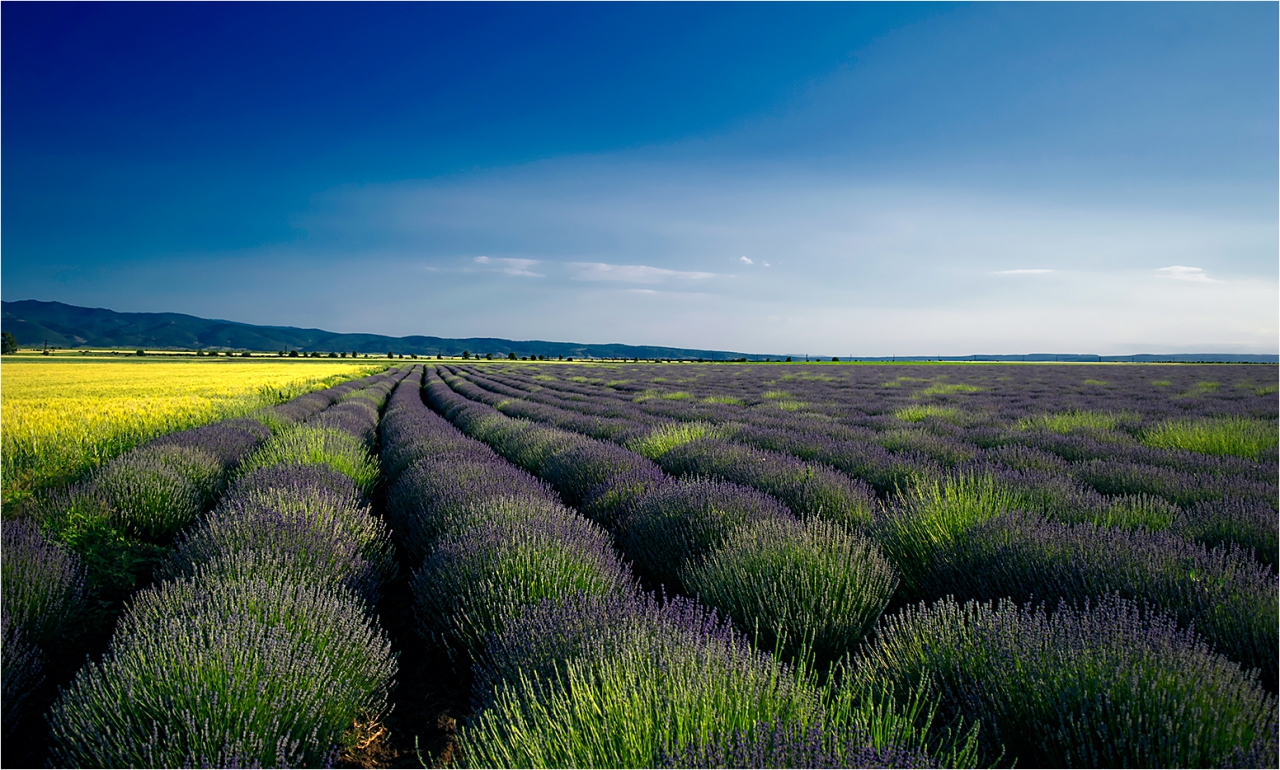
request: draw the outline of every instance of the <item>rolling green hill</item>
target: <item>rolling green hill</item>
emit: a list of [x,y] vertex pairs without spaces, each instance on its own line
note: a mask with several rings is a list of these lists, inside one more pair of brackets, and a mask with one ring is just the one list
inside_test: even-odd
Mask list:
[[354,351],[361,353],[387,353],[427,355],[459,355],[464,351],[505,357],[507,353],[584,358],[672,358],[726,360],[735,358],[762,359],[766,356],[719,351],[619,344],[585,344],[543,341],[517,341],[495,338],[443,338],[431,336],[394,337],[372,334],[343,334],[316,329],[264,326],[201,318],[177,313],[122,313],[100,308],[87,308],[56,302],[26,300],[0,303],[3,311],[0,328],[13,334],[21,347],[48,345],[52,347],[249,350],[254,351],[298,350],[304,352]]

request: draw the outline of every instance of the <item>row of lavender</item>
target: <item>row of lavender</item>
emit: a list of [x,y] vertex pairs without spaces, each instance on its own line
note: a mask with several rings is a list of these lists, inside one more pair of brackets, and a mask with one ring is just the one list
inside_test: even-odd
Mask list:
[[[1277,676],[1278,619],[1274,568],[1251,558],[1275,542],[1276,516],[1269,506],[1198,510],[1199,518],[1169,515],[1162,521],[1174,533],[1159,531],[1161,505],[1149,498],[1092,495],[1049,473],[1012,469],[993,462],[972,465],[918,481],[884,506],[842,506],[850,480],[827,466],[807,464],[790,454],[763,450],[720,438],[720,426],[691,422],[646,425],[626,420],[626,431],[610,431],[612,438],[654,457],[664,470],[681,475],[704,475],[732,480],[774,494],[801,514],[831,518],[867,531],[891,559],[902,579],[898,601],[930,600],[948,595],[977,599],[1061,598],[1076,601],[1117,593],[1134,600],[1151,601],[1206,637],[1218,650],[1250,668],[1259,668],[1265,686],[1275,692]],[[450,384],[464,395],[494,404],[505,412],[574,428],[591,429],[581,413],[543,403],[531,404],[511,397],[517,390],[473,373],[469,380],[451,376]],[[1218,514],[1243,510],[1254,528],[1234,527],[1240,521]],[[1187,531],[1204,533],[1209,543],[1188,542]],[[1203,524],[1195,530],[1187,521]]]
[[[1264,692],[1256,678],[1213,652],[1194,634],[1146,604],[1132,604],[1100,590],[1101,600],[1046,610],[1006,604],[960,606],[952,598],[884,619],[877,632],[832,672],[847,700],[865,713],[876,702],[891,702],[903,710],[923,692],[933,692],[932,712],[949,725],[966,718],[980,722],[984,761],[995,761],[1003,751],[1032,764],[1151,765],[1275,761],[1275,698]],[[699,551],[684,574],[706,574],[693,590],[717,600],[746,631],[785,628],[801,640],[814,640],[825,617],[841,617],[842,607],[803,601],[832,588],[858,601],[896,580],[891,568],[880,569],[860,585],[838,582],[836,569],[814,569],[815,556],[838,551],[838,536],[826,541],[813,538],[802,547],[777,548],[781,532],[796,533],[796,524],[781,526],[788,514],[744,515],[728,501],[697,509],[685,503],[700,485],[705,499],[717,493],[707,482],[654,482],[654,468],[645,469],[644,458],[598,440],[508,417],[460,396],[441,381],[429,377],[428,402],[463,429],[553,484],[568,499],[581,500],[584,512],[611,525],[619,545],[644,573],[665,559],[668,565]],[[763,762],[759,743],[736,743],[739,761]],[[846,552],[830,563],[858,573],[860,559]],[[841,641],[848,649],[868,626],[866,622]],[[872,623],[884,604],[872,598]],[[834,526],[825,532],[856,538]],[[572,711],[571,701],[559,701],[556,706]],[[721,745],[714,761],[727,761]]]
[[[237,645],[235,634],[256,626],[247,614],[234,629],[225,624],[228,615],[252,605],[252,580],[276,580],[281,565],[246,547],[255,532],[264,539],[277,530],[289,498],[267,470],[291,445],[312,462],[326,454],[354,462],[363,454],[364,469],[376,472],[363,441],[371,436],[377,415],[375,402],[384,397],[390,375],[379,375],[307,395],[259,415],[261,421],[239,420],[166,436],[113,461],[86,483],[47,500],[42,512],[62,517],[40,521],[56,535],[68,531],[58,524],[112,525],[155,548],[164,584],[138,594],[118,624],[106,659],[83,669],[52,710],[57,757],[66,765],[111,766],[126,764],[161,766],[254,756],[254,736],[230,729],[219,749],[212,735],[191,736],[217,728],[216,721],[196,719],[234,710],[226,680],[243,675],[237,668],[254,655]],[[23,608],[64,636],[76,608],[71,590],[51,598],[49,586],[75,584],[83,600],[83,580],[73,550],[84,542],[73,538],[68,548],[42,541],[31,522],[6,524],[5,608]],[[168,550],[175,535],[216,501],[227,477],[238,477],[218,507],[186,530],[172,556]],[[27,538],[24,549],[10,549],[11,533]],[[10,685],[11,650],[7,636],[5,684]],[[62,580],[51,580],[45,565],[60,565]],[[300,520],[310,507],[297,501],[292,514]],[[354,437],[337,428],[358,426],[364,437]],[[15,564],[27,580],[9,580]],[[207,667],[224,664],[223,681]],[[274,583],[260,591],[286,591],[286,585]],[[181,695],[197,707],[182,712]],[[269,439],[264,421],[278,430]],[[355,506],[354,490],[343,505]],[[204,654],[204,669],[193,662]],[[342,499],[340,487],[329,496]]]
[[[699,603],[685,599],[660,600],[639,590],[636,579],[614,553],[608,532],[600,526],[603,499],[597,494],[591,522],[563,504],[549,485],[508,463],[485,444],[466,437],[424,405],[418,390],[405,383],[392,396],[383,428],[383,467],[393,479],[388,491],[388,514],[402,546],[422,564],[412,579],[422,634],[463,666],[473,665],[476,715],[459,734],[460,763],[477,767],[652,766],[664,759],[677,764],[715,763],[733,752],[783,766],[905,766],[931,762],[926,752],[929,719],[919,725],[887,708],[881,714],[855,713],[847,690],[844,703],[825,695],[809,676],[749,647],[744,638]],[[961,764],[972,764],[974,747],[950,736],[934,737],[934,751]],[[789,515],[749,490],[736,490],[746,511],[790,521]],[[565,470],[584,462],[584,475],[598,469],[581,453],[559,458]],[[647,479],[629,478],[633,483],[662,482],[661,473],[651,472]]]

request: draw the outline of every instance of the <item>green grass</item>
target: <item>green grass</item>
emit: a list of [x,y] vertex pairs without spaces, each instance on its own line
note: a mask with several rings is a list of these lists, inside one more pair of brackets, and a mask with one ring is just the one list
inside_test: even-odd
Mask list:
[[951,420],[957,417],[959,413],[955,408],[934,405],[909,405],[893,412],[894,416],[903,421],[910,422],[918,422],[931,417],[946,420]]
[[758,632],[757,644],[793,657],[802,645],[810,645],[822,660],[832,660],[852,650],[878,619],[898,584],[892,567],[873,543],[835,523],[813,519],[798,525],[788,521],[769,519],[744,525],[731,532],[723,544],[682,570],[681,580],[691,594],[730,616],[736,625],[750,635]]
[[628,448],[650,459],[656,459],[677,447],[707,436],[717,437],[727,435],[727,431],[705,422],[690,422],[688,423],[673,423],[660,426],[641,438],[632,440],[627,444]]
[[983,388],[971,385],[960,383],[937,383],[921,390],[917,392],[914,396],[946,395],[962,393],[972,393],[981,392]]
[[1170,420],[1142,432],[1140,442],[1152,447],[1167,449],[1180,449],[1214,455],[1228,455],[1254,459],[1276,446],[1278,441],[1277,426],[1274,422],[1238,417]]
[[1104,386],[1108,385],[1108,382],[1100,380],[1092,379],[1087,379],[1083,381],[1085,385]]
[[378,478],[378,463],[369,455],[361,440],[336,428],[301,425],[275,435],[242,463],[238,470],[241,476],[254,470],[279,465],[326,465],[350,478],[366,496],[371,493]]
[[746,402],[739,397],[718,395],[713,395],[702,398],[702,403],[712,404],[717,403],[735,405],[742,405]]
[[806,725],[820,718],[818,692],[796,680],[794,673],[768,656],[752,653],[739,644],[710,641],[696,643],[661,633],[639,633],[606,654],[588,654],[565,662],[552,682],[528,680],[522,672],[518,682],[499,685],[491,707],[478,714],[458,735],[462,766],[543,768],[594,767],[657,767],[664,751],[706,742],[753,730],[759,723]]
[[907,493],[903,502],[877,525],[874,537],[899,574],[903,591],[911,600],[929,598],[930,578],[935,557],[945,550],[969,528],[1018,507],[1018,498],[1014,492],[998,484],[992,476],[963,473],[956,473],[940,480],[934,479],[921,482]]
[[1068,434],[1084,430],[1109,431],[1116,429],[1121,423],[1137,419],[1137,415],[1126,413],[1097,412],[1085,410],[1078,410],[1069,412],[1056,413],[1021,419],[1018,423],[1019,430],[1041,430],[1063,434]]

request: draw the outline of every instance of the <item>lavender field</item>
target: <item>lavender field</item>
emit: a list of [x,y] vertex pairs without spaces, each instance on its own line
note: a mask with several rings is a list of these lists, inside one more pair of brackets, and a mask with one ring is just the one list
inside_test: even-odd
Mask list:
[[[577,364],[449,361],[393,370],[298,398],[261,414],[163,437],[125,454],[4,525],[4,760],[74,767],[260,766],[665,767],[1273,767],[1278,763],[1277,376],[1276,366],[1115,365]],[[132,544],[109,549],[104,532]]]

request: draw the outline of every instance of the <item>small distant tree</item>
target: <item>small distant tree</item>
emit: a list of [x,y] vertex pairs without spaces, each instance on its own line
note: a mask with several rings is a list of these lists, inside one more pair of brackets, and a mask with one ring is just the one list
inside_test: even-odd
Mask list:
[[574,358],[572,357],[568,357],[566,360],[570,362],[574,361]]
[[358,357],[358,353],[357,352],[353,350],[351,353],[351,356],[353,359]]
[[296,350],[292,350],[288,353],[288,357],[299,357],[299,352]]
[[840,362],[840,361],[839,357],[832,357],[831,361],[834,362]]
[[16,353],[18,349],[16,338],[9,332],[2,332],[0,335],[0,353],[7,354]]
[[785,358],[786,362],[792,362],[792,358],[790,357]]
[[507,358],[510,360],[517,360],[517,355],[513,352],[509,352]]
[[335,352],[330,352],[327,357],[333,358],[337,358],[340,356]]
[[558,360],[564,361],[564,356],[562,354],[557,356]]
[[485,354],[485,358],[488,360],[493,360],[493,354],[494,353],[490,352]]
[[464,350],[462,354],[462,358],[465,360],[469,360],[471,356],[469,351],[468,350]]
[[137,349],[135,353],[136,356],[144,356],[146,355],[146,351],[141,349]]
[[249,351],[244,351],[241,353],[241,357],[252,357],[251,352]]
[[443,355],[440,353],[438,353],[436,357],[438,361],[439,360],[443,360]]

